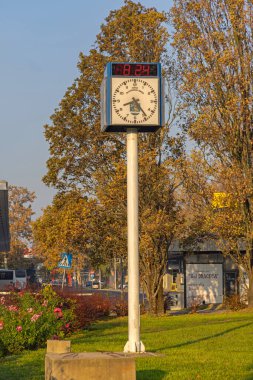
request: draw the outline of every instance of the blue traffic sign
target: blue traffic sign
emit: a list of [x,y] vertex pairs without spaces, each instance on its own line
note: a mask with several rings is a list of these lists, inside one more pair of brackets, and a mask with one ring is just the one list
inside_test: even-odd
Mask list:
[[58,264],[58,266],[59,268],[70,269],[72,265],[72,254],[68,253],[62,253],[61,255],[61,259]]

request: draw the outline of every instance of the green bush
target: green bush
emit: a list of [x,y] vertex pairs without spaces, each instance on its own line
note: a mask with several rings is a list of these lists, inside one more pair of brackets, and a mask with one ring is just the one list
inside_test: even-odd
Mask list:
[[11,353],[18,353],[25,349],[35,349],[44,346],[47,340],[55,336],[62,338],[71,331],[74,323],[74,306],[70,301],[66,308],[63,301],[53,290],[51,286],[46,286],[37,293],[33,293],[28,291],[24,291],[17,293],[12,293],[5,295],[0,298],[0,356]]

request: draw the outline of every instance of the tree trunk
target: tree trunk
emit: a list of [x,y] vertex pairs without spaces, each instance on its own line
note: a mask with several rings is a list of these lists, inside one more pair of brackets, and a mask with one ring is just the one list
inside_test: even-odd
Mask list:
[[161,281],[161,283],[158,291],[155,295],[153,291],[148,292],[147,297],[148,297],[149,305],[149,309],[148,307],[149,314],[154,315],[164,314],[164,304],[163,289],[163,285]]
[[248,307],[253,307],[253,267],[251,267],[251,273],[249,273],[249,281],[248,298]]

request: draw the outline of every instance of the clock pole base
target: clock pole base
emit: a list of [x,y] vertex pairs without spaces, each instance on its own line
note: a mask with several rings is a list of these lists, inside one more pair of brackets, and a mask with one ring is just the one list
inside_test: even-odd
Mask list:
[[145,347],[142,341],[134,342],[129,342],[129,341],[125,344],[124,348],[124,352],[127,353],[144,353],[145,351]]

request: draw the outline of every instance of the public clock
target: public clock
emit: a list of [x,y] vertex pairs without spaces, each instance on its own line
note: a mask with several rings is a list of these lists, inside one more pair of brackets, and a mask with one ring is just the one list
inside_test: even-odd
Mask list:
[[149,125],[158,124],[159,105],[158,104],[158,79],[154,78],[145,78],[141,77],[139,78],[133,77],[135,78],[112,78],[112,85],[112,124],[117,124],[133,126],[142,125]]
[[101,127],[102,131],[111,132],[123,132],[130,128],[135,128],[139,132],[152,132],[158,130],[164,123],[164,102],[163,97],[161,67],[160,63],[115,63],[111,62],[106,65],[104,77],[101,87]]

